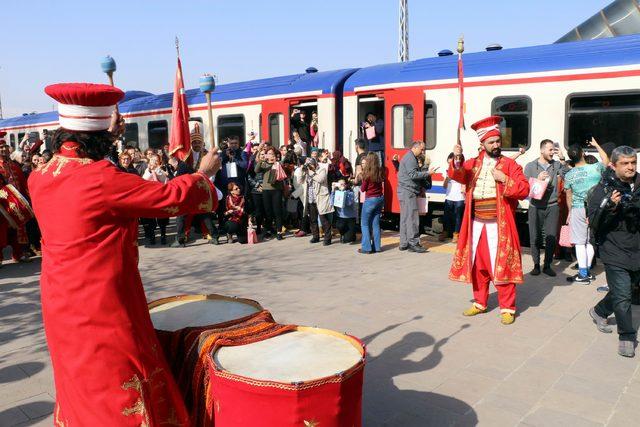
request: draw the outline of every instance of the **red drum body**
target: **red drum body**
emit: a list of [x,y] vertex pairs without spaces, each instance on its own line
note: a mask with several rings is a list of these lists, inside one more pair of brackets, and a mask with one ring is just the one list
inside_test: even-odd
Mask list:
[[249,426],[282,427],[295,426],[344,427],[361,426],[362,389],[365,360],[365,348],[361,341],[351,336],[328,330],[298,326],[271,338],[243,345],[237,345],[231,342],[223,343],[209,354],[209,384],[207,400],[211,401],[213,420],[216,427],[238,427]]
[[11,184],[7,184],[7,185],[0,187],[0,213],[7,221],[10,227],[17,229],[25,225],[28,221],[34,217],[34,214],[29,203],[23,195]]

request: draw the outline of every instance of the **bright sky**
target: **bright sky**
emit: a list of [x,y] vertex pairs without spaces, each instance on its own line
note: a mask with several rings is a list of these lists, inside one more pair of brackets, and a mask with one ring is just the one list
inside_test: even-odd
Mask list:
[[[143,90],[155,93],[172,92],[175,67],[174,36],[180,38],[185,85],[189,88],[197,87],[199,76],[206,72],[218,75],[220,84],[302,72],[310,65],[322,70],[365,66],[397,61],[398,31],[398,0],[278,0],[126,0],[3,0],[0,9],[0,94],[5,118],[33,111],[39,112],[50,111],[54,103],[42,91],[47,84],[68,81],[107,82],[100,69],[101,58],[110,53],[117,62],[116,85],[125,90]],[[410,59],[432,56],[444,48],[454,50],[459,36],[464,33],[467,52],[480,51],[490,43],[500,43],[506,48],[552,43],[612,1],[608,0],[484,0],[409,0]]]

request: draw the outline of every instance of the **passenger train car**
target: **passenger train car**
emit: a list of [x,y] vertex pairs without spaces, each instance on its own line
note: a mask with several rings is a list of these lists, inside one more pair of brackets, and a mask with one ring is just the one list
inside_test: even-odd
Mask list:
[[[275,146],[289,143],[291,113],[295,108],[319,114],[319,145],[332,151],[338,149],[353,161],[356,156],[354,140],[361,134],[361,123],[368,112],[374,112],[385,121],[385,147],[384,162],[387,169],[385,213],[400,212],[395,190],[397,179],[392,157],[404,155],[413,140],[425,140],[432,164],[441,167],[428,194],[432,205],[444,201],[443,175],[447,166],[446,159],[456,140],[458,117],[457,57],[444,50],[439,56],[407,62],[323,72],[310,68],[305,73],[218,86],[213,94],[214,137],[218,140],[232,134],[240,135],[243,143],[249,132],[255,132],[260,140],[270,140]],[[477,138],[468,125],[490,114],[503,116],[503,149],[508,156],[522,146],[528,151],[517,161],[523,165],[539,156],[538,143],[546,138],[559,142],[565,147],[573,143],[583,143],[591,134],[602,143],[609,141],[640,148],[640,35],[464,54],[465,116],[468,129],[462,132],[463,147],[468,158],[474,156],[479,145]],[[125,142],[138,144],[139,148],[160,147],[167,142],[171,116],[172,93],[153,95],[142,92],[127,92],[127,98],[119,105],[127,124]],[[8,132],[10,144],[18,144],[24,133],[54,128],[58,125],[56,111],[1,120],[0,129]],[[190,113],[194,120],[207,121],[205,97],[196,89],[187,91]]]

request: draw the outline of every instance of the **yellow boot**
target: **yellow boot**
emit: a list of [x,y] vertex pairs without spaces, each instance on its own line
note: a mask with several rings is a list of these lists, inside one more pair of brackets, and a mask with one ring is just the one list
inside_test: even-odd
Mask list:
[[504,325],[509,325],[515,322],[515,315],[511,313],[506,312],[502,312],[504,313],[501,313],[501,323]]
[[452,237],[451,243],[456,243],[458,242],[459,234],[459,233],[454,232],[453,235],[453,239]]
[[473,316],[487,312],[486,311],[486,309],[483,309],[479,308],[474,304],[468,309],[463,312],[463,315],[468,317]]

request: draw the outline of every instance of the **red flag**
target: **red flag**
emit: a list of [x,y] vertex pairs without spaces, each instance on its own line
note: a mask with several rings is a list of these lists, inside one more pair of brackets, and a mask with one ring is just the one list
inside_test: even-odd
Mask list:
[[179,57],[178,59],[173,98],[171,128],[169,142],[169,153],[174,156],[183,161],[190,155],[191,147],[189,126],[188,122],[189,118],[189,113],[187,101],[185,93],[181,64]]
[[460,142],[460,129],[465,129],[464,118],[464,82],[463,84],[464,77],[463,68],[462,55],[463,54],[459,53],[458,58],[458,79],[459,101],[459,112],[458,135],[458,142]]

